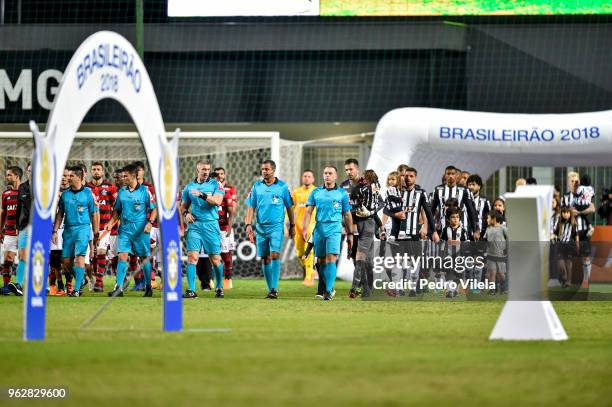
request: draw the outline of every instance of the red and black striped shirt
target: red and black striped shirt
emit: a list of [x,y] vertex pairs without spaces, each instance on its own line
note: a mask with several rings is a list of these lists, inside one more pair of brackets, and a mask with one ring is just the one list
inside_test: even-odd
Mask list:
[[226,184],[223,188],[225,191],[224,197],[221,204],[218,208],[219,221],[220,231],[227,231],[233,225],[229,225],[229,213],[227,209],[228,206],[233,206],[237,204],[237,195],[235,187]]
[[102,231],[112,218],[113,209],[117,195],[117,190],[114,184],[107,180],[103,180],[100,185],[95,185],[91,181],[87,185],[92,191],[99,208],[100,218],[100,222],[99,226]]
[[2,210],[5,215],[5,222],[3,231],[4,235],[13,236],[17,236],[18,232],[17,227],[18,203],[19,195],[18,190],[11,189],[9,188],[2,193]]

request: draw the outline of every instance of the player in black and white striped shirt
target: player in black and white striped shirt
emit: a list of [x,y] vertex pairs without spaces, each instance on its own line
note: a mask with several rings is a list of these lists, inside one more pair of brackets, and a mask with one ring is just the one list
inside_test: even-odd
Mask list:
[[[399,241],[406,241],[410,242],[402,246],[402,249],[406,249],[409,255],[414,256],[420,256],[422,253],[422,246],[419,240],[425,240],[428,234],[428,230],[433,230],[432,239],[437,242],[439,238],[435,230],[435,226],[434,219],[428,204],[428,199],[426,191],[417,186],[416,182],[417,172],[415,168],[409,167],[405,169],[404,182],[404,188],[398,191],[398,194],[388,194],[383,212],[392,219],[393,225],[391,231],[392,236]],[[411,271],[411,280],[416,284],[420,271],[416,266]],[[416,290],[410,290],[409,296],[416,296]],[[403,278],[405,278],[406,271],[403,269]],[[426,219],[427,223],[421,221],[422,219]]]
[[475,240],[479,240],[480,236],[480,229],[477,216],[471,194],[468,189],[457,185],[457,172],[455,166],[448,166],[445,170],[445,174],[446,184],[437,186],[434,190],[432,204],[432,211],[439,219],[441,228],[445,227],[446,216],[444,203],[451,198],[457,199],[460,210],[467,212],[467,218],[464,227],[468,230]]
[[[451,207],[446,210],[447,220],[446,218],[447,224],[442,230],[440,237],[442,241],[446,242],[444,253],[454,258],[458,256],[461,250],[461,243],[468,241],[468,231],[461,223],[460,210],[455,207]],[[446,280],[454,280],[459,286],[459,279],[462,273],[459,273],[452,268],[446,269]],[[448,289],[446,293],[447,298],[457,297],[458,293],[456,289],[452,290]]]
[[[477,174],[472,174],[467,179],[467,185],[472,195],[472,199],[474,203],[474,208],[478,218],[478,226],[482,237],[486,231],[487,225],[487,216],[491,209],[491,202],[485,197],[480,194],[483,183],[482,178]],[[478,242],[471,243],[473,249],[471,254],[475,256],[484,255],[486,247]],[[475,266],[473,270],[471,270],[472,277],[478,281],[481,281],[483,272],[483,268],[477,267]],[[464,225],[468,222],[467,216],[464,213]]]
[[[583,269],[583,281],[582,286],[587,289],[590,277],[591,267],[591,262],[590,258],[591,252],[589,230],[591,225],[587,217],[595,212],[595,208],[593,202],[585,202],[577,195],[577,190],[580,185],[580,181],[578,173],[574,172],[570,172],[567,179],[568,185],[568,192],[562,196],[561,203],[561,207],[570,207],[576,222],[576,232],[580,241],[580,246],[578,255],[582,257]],[[576,208],[578,202],[582,204],[589,203],[586,205]]]

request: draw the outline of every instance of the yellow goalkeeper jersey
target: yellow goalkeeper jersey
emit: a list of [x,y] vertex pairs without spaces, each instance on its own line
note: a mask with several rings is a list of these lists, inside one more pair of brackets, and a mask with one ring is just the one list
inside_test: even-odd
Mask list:
[[[307,208],[306,204],[309,196],[312,191],[316,189],[316,185],[311,185],[308,187],[302,185],[295,189],[292,194],[292,198],[295,206],[295,210],[294,212],[296,227],[296,232],[301,233],[302,229],[303,221],[305,213]],[[311,229],[315,222],[316,209],[312,214],[309,226],[309,229]]]

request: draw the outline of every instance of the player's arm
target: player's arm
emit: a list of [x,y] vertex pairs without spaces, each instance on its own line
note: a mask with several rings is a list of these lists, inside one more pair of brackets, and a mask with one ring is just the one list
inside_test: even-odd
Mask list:
[[245,225],[248,238],[251,243],[255,243],[255,237],[253,231],[252,223],[255,218],[255,213],[257,206],[257,195],[255,185],[253,185],[251,190],[248,195],[245,201],[247,209],[244,220]]
[[201,193],[200,198],[204,199],[209,205],[214,206],[220,206],[223,200],[223,195],[224,194],[215,192],[214,194],[210,195],[204,194],[206,193]]
[[[432,232],[432,240],[436,242],[439,241],[439,237],[436,231],[435,226],[435,219],[433,214],[430,208],[424,195],[421,195],[421,203],[422,213],[423,211],[427,220],[428,227]],[[425,234],[428,235],[426,230]]]
[[226,209],[228,213],[228,229],[226,233],[227,238],[231,235],[233,226],[234,216],[235,218],[236,207],[234,202],[233,201],[231,205],[227,205]]
[[439,197],[437,188],[435,188],[433,193],[433,197],[431,205],[431,211],[434,218],[434,220],[436,216],[441,216],[442,211],[441,213],[440,207],[441,203]]
[[348,248],[348,256],[350,259],[350,254],[352,249],[353,241],[353,233],[354,227],[352,217],[350,210],[344,213],[344,223],[346,227],[346,236]]
[[92,226],[92,229],[94,237],[94,243],[97,243],[97,239],[99,235],[99,218],[100,220],[99,212],[95,212],[90,214],[90,218]]
[[255,213],[255,209],[249,206],[248,205],[244,220],[245,225],[247,234],[248,237],[252,244],[254,241],[254,235],[253,231],[252,222],[254,218]]
[[468,197],[465,201],[465,207],[468,212],[468,218],[472,226],[473,234],[475,240],[479,240],[480,236],[480,226],[478,220],[478,216],[474,204],[473,200]]
[[285,186],[283,194],[283,199],[287,214],[287,217],[289,221],[289,234],[293,239],[295,236],[295,220],[293,208],[294,206],[294,201],[291,193],[288,187]]
[[3,240],[3,236],[6,219],[6,214],[5,201],[3,196],[2,199],[2,205],[0,209],[0,244]]
[[302,227],[302,236],[304,240],[304,241],[308,241],[308,229],[314,208],[314,206],[313,206],[308,205],[306,209],[303,220]]
[[120,198],[121,192],[122,191],[119,191],[116,198],[114,203],[112,216],[111,221],[109,221],[105,227],[106,232],[111,232],[112,228],[117,224],[120,222],[120,218],[122,211],[122,202]]
[[151,211],[148,225],[149,231],[150,232],[153,223],[157,218],[158,212],[157,207],[153,207]]
[[63,206],[61,203],[62,201],[60,200],[60,204],[58,208],[54,223],[52,235],[52,242],[57,245],[57,234],[64,217],[64,211]]
[[581,211],[577,211],[578,215],[589,215],[595,213],[595,207],[593,203],[589,203],[591,204],[585,209]]

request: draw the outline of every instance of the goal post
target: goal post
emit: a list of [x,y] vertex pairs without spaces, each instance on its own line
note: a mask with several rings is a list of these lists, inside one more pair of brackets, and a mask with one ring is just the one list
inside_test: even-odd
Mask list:
[[[197,160],[209,159],[214,167],[222,167],[226,169],[228,183],[236,188],[238,197],[238,206],[234,221],[234,229],[236,244],[234,274],[241,277],[259,277],[259,268],[254,255],[255,247],[248,242],[245,229],[242,223],[246,209],[244,201],[253,182],[260,178],[260,163],[266,159],[273,159],[277,164],[277,172],[280,178],[290,177],[286,181],[293,187],[298,185],[301,166],[301,144],[282,141],[278,132],[250,132],[181,132],[178,149],[180,175],[179,178],[180,190],[195,177]],[[68,156],[68,165],[83,163],[90,170],[92,162],[99,161],[105,165],[105,178],[112,180],[113,171],[135,161],[141,161],[146,165],[145,179],[151,180],[146,154],[137,132],[125,132],[99,131],[97,132],[78,132]],[[4,174],[9,166],[16,165],[24,169],[31,159],[34,146],[31,133],[27,132],[0,132],[0,173]],[[5,177],[0,177],[0,188],[6,189]]]

